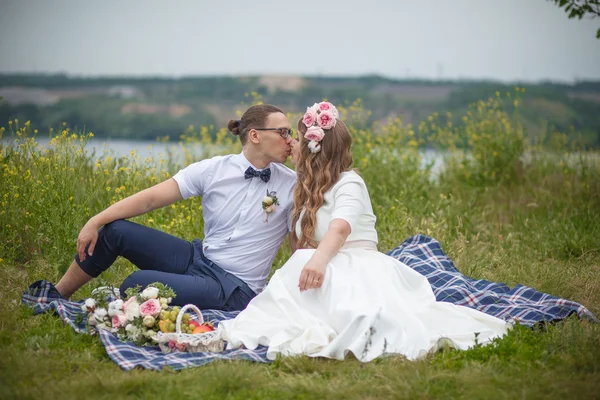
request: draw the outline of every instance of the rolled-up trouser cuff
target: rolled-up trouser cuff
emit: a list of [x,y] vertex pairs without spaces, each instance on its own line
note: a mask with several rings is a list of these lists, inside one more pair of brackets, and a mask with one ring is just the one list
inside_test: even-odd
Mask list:
[[105,269],[98,266],[93,263],[89,255],[87,256],[85,261],[81,261],[78,254],[75,255],[75,260],[79,267],[87,274],[94,278],[98,277]]

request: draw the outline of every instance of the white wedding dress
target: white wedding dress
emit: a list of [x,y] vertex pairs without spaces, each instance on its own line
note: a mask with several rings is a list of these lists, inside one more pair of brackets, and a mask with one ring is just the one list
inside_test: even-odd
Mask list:
[[[264,291],[255,297],[235,319],[222,321],[218,328],[229,349],[243,346],[253,349],[260,345],[268,346],[267,357],[274,360],[278,354],[342,359],[351,351],[358,359],[366,362],[383,355],[400,354],[412,360],[423,356],[443,342],[458,349],[466,349],[477,343],[485,344],[505,334],[509,326],[505,321],[470,308],[437,301],[426,278],[397,260],[377,251],[376,244],[375,218],[364,181],[354,172],[344,172],[337,183],[325,194],[324,205],[317,211],[316,241],[323,239],[331,219],[342,218],[350,223],[351,233],[344,246],[329,262],[322,286],[301,293],[298,286],[300,273],[315,249],[298,249],[280,270],[276,271]],[[299,222],[295,228],[299,232]]]

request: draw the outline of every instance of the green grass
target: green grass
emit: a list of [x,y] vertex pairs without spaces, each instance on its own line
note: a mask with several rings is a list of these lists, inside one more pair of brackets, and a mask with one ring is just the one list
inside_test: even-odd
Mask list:
[[[0,288],[0,399],[55,398],[302,398],[495,398],[597,398],[600,391],[600,326],[574,318],[538,329],[518,327],[492,345],[461,352],[447,350],[413,362],[395,356],[363,364],[350,356],[344,362],[304,357],[279,359],[271,364],[220,361],[178,372],[137,370],[124,372],[110,360],[98,338],[75,333],[54,315],[35,316],[18,302],[21,294],[29,283],[41,278],[56,282],[73,257],[77,233],[86,220],[105,206],[169,176],[181,166],[168,164],[167,171],[155,171],[153,161],[130,158],[98,160],[82,152],[85,142],[62,133],[48,152],[36,148],[34,141],[22,139],[30,132],[22,127],[12,133],[22,141],[13,149],[0,146]],[[418,170],[420,158],[412,141],[420,135],[395,121],[380,137],[370,129],[353,129],[355,163],[368,185],[377,219],[381,251],[387,251],[418,232],[437,238],[461,271],[470,276],[514,285],[519,283],[581,303],[600,316],[600,155],[587,153],[574,161],[570,154],[552,153],[520,143],[514,129],[504,126],[488,144],[480,147],[481,161],[457,155],[447,161],[447,168],[437,181],[430,179],[428,170]],[[188,239],[201,235],[203,225],[198,198],[139,217],[136,221]],[[120,259],[102,278],[115,285],[136,268]],[[515,153],[490,163],[486,161],[496,151],[525,151],[532,155],[527,163],[515,165]],[[275,261],[275,268],[281,267],[290,253],[284,246]],[[87,284],[74,298],[86,298],[95,284]],[[227,142],[223,152],[240,150]],[[198,159],[209,154],[192,154],[187,158]],[[479,130],[468,133],[471,139]],[[506,117],[498,117],[506,125]]]

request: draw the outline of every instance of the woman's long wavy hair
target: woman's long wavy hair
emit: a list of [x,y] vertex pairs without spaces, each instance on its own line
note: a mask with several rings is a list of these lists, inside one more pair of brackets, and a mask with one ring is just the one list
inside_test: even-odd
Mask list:
[[[324,195],[338,180],[342,172],[349,170],[353,161],[351,150],[352,139],[346,125],[338,119],[335,127],[325,131],[325,136],[320,143],[321,151],[317,153],[311,153],[308,147],[309,141],[303,138],[307,129],[301,119],[298,123],[299,139],[300,152],[296,167],[298,182],[294,190],[294,207],[292,217],[292,233],[297,241],[297,248],[304,248],[309,247],[316,248],[317,244],[313,237],[316,226],[316,212],[324,204]],[[305,210],[301,223],[301,238],[296,237],[295,227],[302,211]]]

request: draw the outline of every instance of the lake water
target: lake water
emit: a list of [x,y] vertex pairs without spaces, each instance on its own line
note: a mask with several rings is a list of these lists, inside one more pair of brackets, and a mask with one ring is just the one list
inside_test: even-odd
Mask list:
[[[183,165],[183,152],[180,144],[172,142],[170,143],[159,142],[150,140],[113,140],[109,139],[91,138],[86,145],[86,150],[90,153],[95,152],[96,158],[101,158],[107,156],[116,157],[129,156],[133,150],[141,160],[148,157],[159,160],[161,155],[166,159],[168,153],[170,150],[174,163]],[[422,156],[421,167],[424,167],[433,161],[432,173],[435,177],[443,164],[443,153],[436,150],[429,149],[425,149],[421,151]],[[186,150],[193,154],[200,154],[202,149],[202,144],[185,144]],[[42,137],[37,137],[36,140],[42,147],[47,147],[50,139]],[[10,139],[4,139],[5,142]]]

